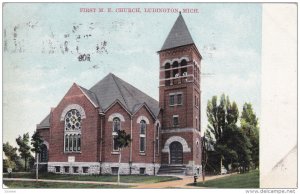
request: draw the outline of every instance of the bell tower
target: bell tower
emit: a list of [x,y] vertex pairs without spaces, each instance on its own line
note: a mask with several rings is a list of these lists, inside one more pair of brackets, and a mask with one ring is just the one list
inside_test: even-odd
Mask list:
[[161,134],[162,148],[161,159],[162,165],[183,164],[181,165],[189,166],[188,174],[194,173],[195,170],[199,171],[201,167],[201,145],[200,127],[201,119],[200,118],[201,108],[200,71],[201,61],[202,57],[195,44],[181,13],[180,13],[176,21],[168,35],[160,51],[158,50],[160,67],[159,70],[159,105],[162,111],[160,116],[161,120]]
[[180,14],[177,19],[171,30],[160,51],[158,51],[160,62],[159,101],[160,107],[163,111],[162,120],[162,125],[164,129],[181,128],[194,128],[200,131],[200,109],[201,105],[200,84],[200,66],[202,58],[194,42],[183,18],[181,14]]

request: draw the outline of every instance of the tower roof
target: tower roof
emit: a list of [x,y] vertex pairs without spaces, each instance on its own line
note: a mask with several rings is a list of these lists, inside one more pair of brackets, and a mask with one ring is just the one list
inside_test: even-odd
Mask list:
[[180,13],[176,21],[168,35],[161,49],[161,51],[164,50],[177,47],[186,45],[193,44],[194,42],[190,33],[184,20],[182,15]]

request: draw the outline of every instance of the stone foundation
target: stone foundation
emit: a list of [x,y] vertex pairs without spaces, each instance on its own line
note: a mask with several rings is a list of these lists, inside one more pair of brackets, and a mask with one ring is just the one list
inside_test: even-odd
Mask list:
[[[50,172],[60,174],[78,174],[82,175],[99,174],[116,174],[116,170],[119,166],[119,164],[117,163],[109,163],[105,162],[105,163],[81,162],[49,162],[48,165],[48,172]],[[156,175],[159,169],[160,165],[161,164],[145,163],[121,163],[120,166],[120,174],[139,174],[152,175]]]
[[[48,162],[48,172],[56,173],[61,174],[99,174],[100,172],[100,165],[99,163],[87,162]],[[68,172],[67,172],[65,167],[69,167],[69,168]],[[76,169],[77,167],[77,171]],[[87,171],[84,171],[85,170]]]
[[[120,174],[140,174],[153,175],[157,174],[158,170],[159,170],[160,164],[146,163],[133,163],[131,164],[127,163],[121,163],[120,170]],[[104,174],[115,174],[112,172],[113,168],[118,168],[120,164],[116,163],[102,163],[101,166],[101,173]],[[144,174],[143,172],[144,170]]]

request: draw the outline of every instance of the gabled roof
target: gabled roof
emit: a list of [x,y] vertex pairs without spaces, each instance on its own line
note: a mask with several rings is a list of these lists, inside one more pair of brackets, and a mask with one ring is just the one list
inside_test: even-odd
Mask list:
[[[115,74],[110,73],[91,88],[88,90],[78,85],[81,90],[86,96],[95,106],[100,108],[99,112],[104,112],[108,110],[113,103],[117,102],[121,103],[124,108],[131,114],[133,114],[141,108],[141,106],[146,105],[146,106],[154,117],[158,116],[159,112],[159,103],[154,99],[144,93],[128,83],[114,75]],[[41,123],[37,125],[37,129],[48,128],[50,127],[50,113]]]
[[192,44],[194,44],[194,42],[191,35],[183,18],[181,14],[182,13],[180,13],[176,21],[168,35],[160,51],[181,46]]
[[[99,105],[96,95],[92,92],[86,89],[81,86],[78,85],[82,92],[86,95],[95,107],[99,107]],[[101,110],[101,107],[100,108]]]
[[49,114],[38,124],[37,125],[37,129],[49,128],[50,126],[50,114]]
[[117,100],[122,103],[125,108],[132,114],[144,103],[148,106],[153,115],[157,116],[159,112],[159,105],[157,101],[144,93],[138,89],[111,73],[110,73],[100,81],[92,87],[89,91],[93,92],[97,97],[98,101],[104,112],[105,112],[110,105]]

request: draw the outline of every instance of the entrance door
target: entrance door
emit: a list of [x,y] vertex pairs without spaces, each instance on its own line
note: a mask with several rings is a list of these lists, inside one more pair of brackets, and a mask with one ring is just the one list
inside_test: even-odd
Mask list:
[[170,144],[170,163],[173,164],[182,164],[183,162],[183,148],[181,143],[176,141]]

